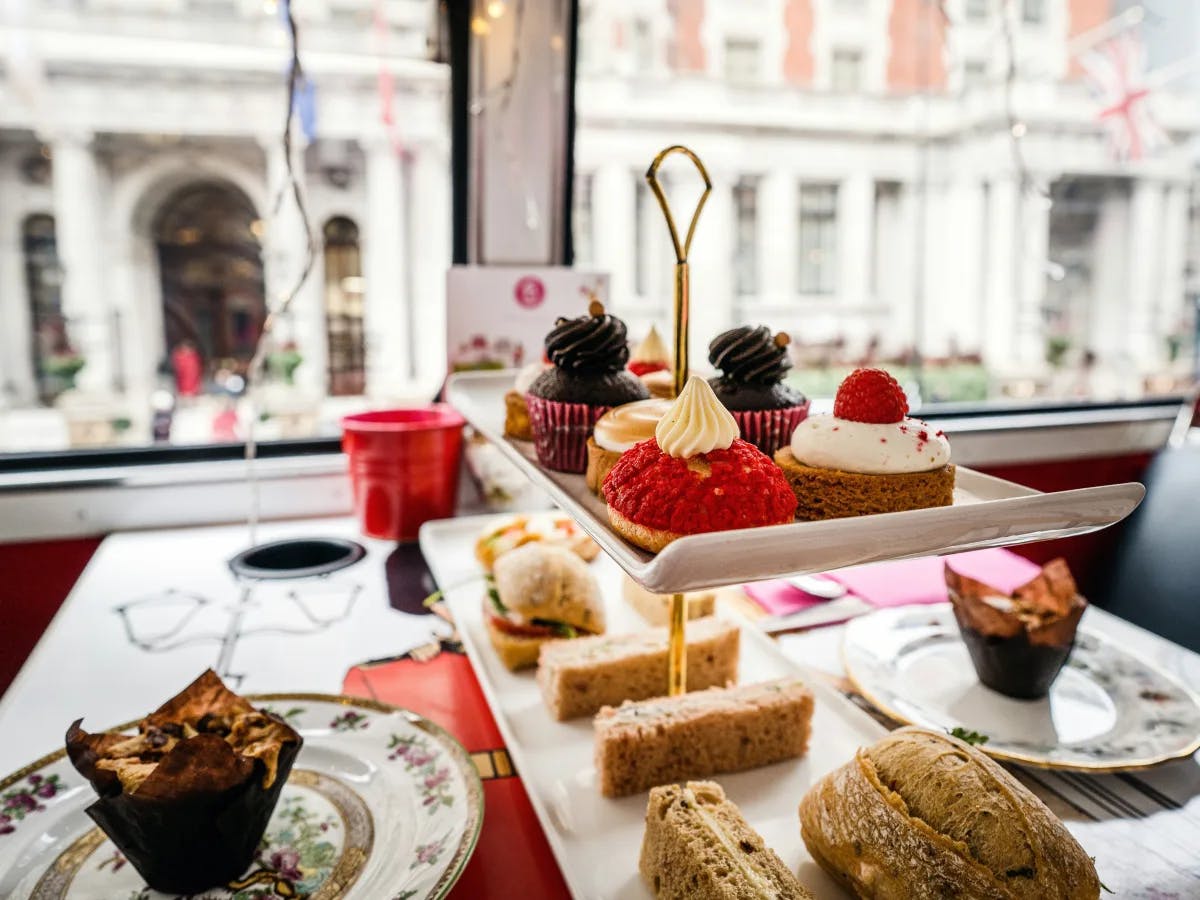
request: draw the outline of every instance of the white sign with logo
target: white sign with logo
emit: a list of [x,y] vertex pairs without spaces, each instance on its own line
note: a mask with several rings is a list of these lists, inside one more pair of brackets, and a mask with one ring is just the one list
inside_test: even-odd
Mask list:
[[456,266],[449,269],[447,283],[447,358],[450,371],[519,367],[542,359],[544,338],[559,317],[572,318],[585,315],[593,297],[608,305],[608,273],[587,272],[564,267]]

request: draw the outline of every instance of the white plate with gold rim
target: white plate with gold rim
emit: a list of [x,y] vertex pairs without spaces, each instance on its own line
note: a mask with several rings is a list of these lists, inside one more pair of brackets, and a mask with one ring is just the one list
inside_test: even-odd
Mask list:
[[[466,751],[444,729],[413,713],[373,701],[328,695],[272,694],[247,698],[285,718],[305,739],[269,824],[259,854],[241,880],[203,893],[205,900],[258,900],[265,897],[306,897],[313,900],[432,900],[445,897],[463,870],[475,846],[482,822],[483,794],[479,776]],[[96,794],[59,750],[0,781],[0,896],[9,900],[159,900],[168,896],[151,890],[84,811]]]
[[1095,531],[1120,521],[1136,508],[1146,492],[1141,484],[1130,483],[1051,493],[1044,493],[959,466],[953,506],[693,535],[676,540],[656,555],[628,544],[610,527],[605,504],[588,490],[583,475],[553,472],[538,465],[532,443],[504,437],[505,393],[512,387],[513,371],[457,373],[446,385],[446,398],[480,433],[493,442],[512,463],[577,521],[618,565],[651,591],[664,592],[704,589],[894,559],[939,555],[1060,538]]
[[1086,614],[1068,661],[1043,700],[1021,700],[1005,696],[979,683],[950,604],[882,609],[849,622],[844,635],[843,660],[848,677],[862,695],[885,714],[903,723],[947,731],[959,727],[988,737],[980,749],[996,758],[1045,768],[1085,771],[1117,771],[1143,768],[1195,753],[1200,747],[1200,699],[1171,676],[1086,627]]

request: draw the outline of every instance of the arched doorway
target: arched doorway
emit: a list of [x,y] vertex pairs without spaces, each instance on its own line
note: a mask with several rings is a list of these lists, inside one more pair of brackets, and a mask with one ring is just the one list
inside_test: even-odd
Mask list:
[[178,189],[163,203],[152,225],[159,261],[167,354],[189,343],[198,350],[206,376],[222,368],[241,374],[252,356],[266,315],[260,237],[263,225],[249,199],[237,188],[222,182],[200,182]]

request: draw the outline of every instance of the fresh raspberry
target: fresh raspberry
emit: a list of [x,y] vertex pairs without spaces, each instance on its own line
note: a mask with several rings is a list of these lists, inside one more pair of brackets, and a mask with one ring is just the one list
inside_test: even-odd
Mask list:
[[899,383],[884,370],[872,368],[858,368],[844,379],[837,391],[833,411],[835,417],[858,422],[879,424],[901,422],[908,413],[907,400]]

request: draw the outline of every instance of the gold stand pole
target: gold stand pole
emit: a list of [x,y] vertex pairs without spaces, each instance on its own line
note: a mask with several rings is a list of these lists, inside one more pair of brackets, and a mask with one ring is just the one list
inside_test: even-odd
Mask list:
[[[648,169],[645,177],[657,200],[666,220],[676,257],[674,303],[674,388],[676,396],[681,393],[688,378],[689,271],[688,256],[698,219],[712,189],[712,182],[703,164],[693,151],[681,145],[673,145],[663,150],[656,156]],[[681,244],[675,221],[657,175],[659,168],[666,158],[673,154],[684,154],[694,165],[702,177],[704,187],[690,222],[685,239]],[[686,605],[683,593],[676,593],[671,596],[670,609],[668,692],[672,696],[686,692]]]

